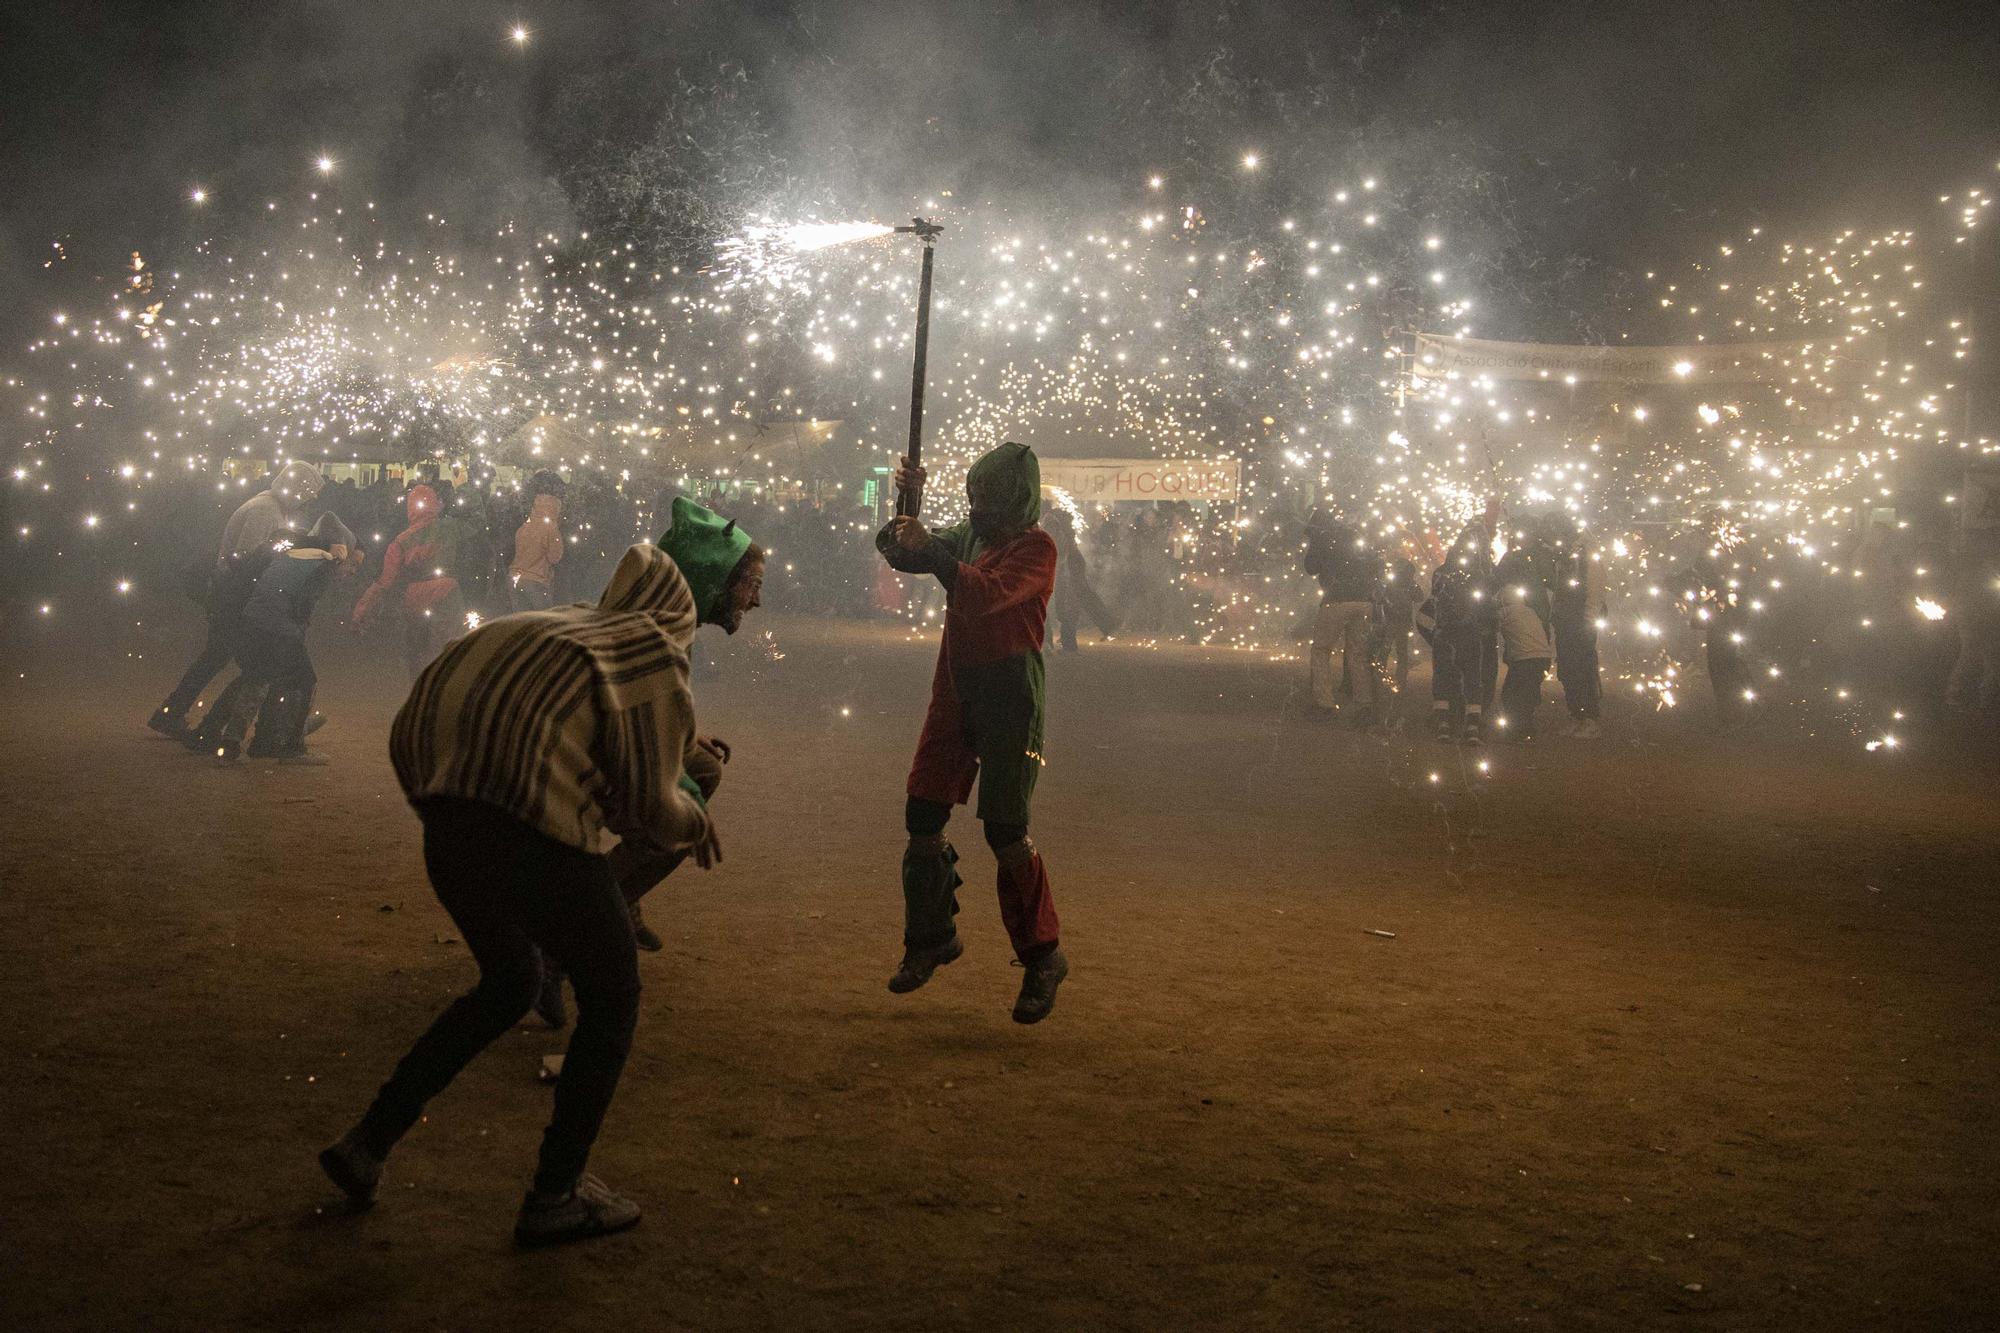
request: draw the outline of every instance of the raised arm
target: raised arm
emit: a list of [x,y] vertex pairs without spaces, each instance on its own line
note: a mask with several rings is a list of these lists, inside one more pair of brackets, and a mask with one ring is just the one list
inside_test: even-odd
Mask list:
[[394,587],[400,575],[404,557],[402,539],[400,535],[385,549],[382,569],[376,581],[364,591],[354,607],[353,618],[357,623],[367,620],[382,597]]

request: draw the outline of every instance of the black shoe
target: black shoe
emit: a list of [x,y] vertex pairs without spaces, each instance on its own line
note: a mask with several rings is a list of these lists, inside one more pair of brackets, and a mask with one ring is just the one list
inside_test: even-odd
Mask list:
[[318,1161],[327,1176],[347,1197],[351,1206],[357,1209],[367,1208],[374,1203],[383,1168],[383,1160],[369,1151],[361,1142],[357,1131],[351,1130],[319,1153]]
[[641,1210],[636,1203],[617,1194],[595,1176],[585,1173],[568,1193],[549,1197],[531,1189],[522,1204],[514,1232],[517,1243],[527,1248],[609,1235],[630,1228],[640,1220]]
[[887,984],[891,993],[904,994],[920,988],[929,981],[937,968],[947,965],[961,957],[964,951],[962,941],[955,934],[943,944],[926,949],[907,949],[898,971]]
[[1057,989],[1068,973],[1069,968],[1066,957],[1059,947],[1032,962],[1024,965],[1024,978],[1012,1015],[1014,1021],[1025,1025],[1037,1023],[1052,1013]]
[[164,707],[152,713],[146,724],[149,729],[169,739],[184,741],[190,733],[184,719],[169,713]]

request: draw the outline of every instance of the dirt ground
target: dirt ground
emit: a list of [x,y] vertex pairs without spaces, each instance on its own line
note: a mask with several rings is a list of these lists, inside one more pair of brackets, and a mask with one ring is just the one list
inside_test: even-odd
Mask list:
[[7,628],[0,773],[0,1328],[1705,1328],[1971,1327],[2000,1307],[2000,1126],[1996,1126],[2000,852],[1990,758],[1864,755],[1853,741],[1787,744],[1703,736],[1695,719],[1612,718],[1605,740],[1496,748],[1482,776],[1467,751],[1307,725],[1298,715],[1301,667],[1246,655],[1112,646],[1050,663],[1051,737],[1034,832],[1050,863],[1074,969],[1052,1019],[1030,1030],[1007,1020],[1015,985],[976,823],[953,823],[968,864],[965,959],[910,998],[884,991],[899,952],[900,789],[933,649],[888,628],[754,620],[696,689],[704,723],[737,747],[717,808],[728,860],[708,876],[689,868],[648,901],[668,949],[645,957],[640,1036],[592,1166],[649,1210],[631,1234],[552,1252],[516,1254],[508,1235],[549,1099],[534,1071],[564,1038],[529,1023],[472,1066],[392,1158],[381,1204],[360,1217],[339,1208],[313,1160],[473,969],[422,879],[417,823],[397,795],[383,740],[401,689],[392,659],[320,630],[328,769],[215,768],[140,727],[192,649],[192,616],[175,610],[103,647],[51,625]]

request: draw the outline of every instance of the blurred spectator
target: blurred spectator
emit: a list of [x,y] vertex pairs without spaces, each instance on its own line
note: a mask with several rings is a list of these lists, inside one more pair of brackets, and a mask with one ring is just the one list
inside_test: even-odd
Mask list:
[[1322,597],[1314,624],[1310,656],[1310,678],[1313,714],[1324,721],[1337,713],[1333,655],[1337,649],[1362,701],[1356,720],[1365,723],[1379,705],[1378,678],[1369,654],[1369,640],[1373,619],[1377,563],[1360,537],[1322,506],[1309,516],[1302,568],[1319,582]]

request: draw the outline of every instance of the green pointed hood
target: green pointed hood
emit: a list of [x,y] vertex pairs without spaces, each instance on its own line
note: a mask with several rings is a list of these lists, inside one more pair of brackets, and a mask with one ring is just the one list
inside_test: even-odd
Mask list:
[[973,464],[967,475],[968,491],[975,483],[1002,498],[1008,531],[1020,531],[1034,525],[1038,520],[1041,504],[1038,460],[1030,448],[1020,443],[1006,442],[989,451]]
[[750,536],[712,511],[680,496],[672,502],[672,526],[657,544],[670,555],[688,583],[698,613],[704,623],[710,623],[732,571],[753,543]]

